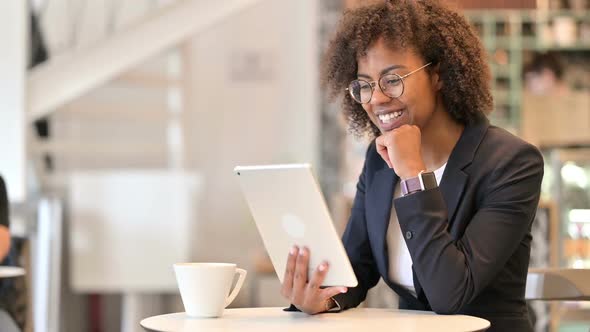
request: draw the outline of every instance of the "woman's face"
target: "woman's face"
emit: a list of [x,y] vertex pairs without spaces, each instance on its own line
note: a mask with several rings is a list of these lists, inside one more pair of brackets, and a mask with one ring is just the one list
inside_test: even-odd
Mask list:
[[[403,79],[404,88],[402,96],[395,98],[390,98],[381,91],[378,82],[375,87],[370,102],[362,105],[372,122],[384,133],[406,124],[416,125],[422,129],[426,127],[436,107],[436,94],[440,87],[437,74],[428,75],[425,67]],[[367,50],[366,55],[358,59],[358,67],[357,78],[370,82],[377,82],[383,75],[392,73],[403,76],[421,67],[426,64],[423,59],[411,51],[394,50],[388,46],[383,39],[380,39]]]

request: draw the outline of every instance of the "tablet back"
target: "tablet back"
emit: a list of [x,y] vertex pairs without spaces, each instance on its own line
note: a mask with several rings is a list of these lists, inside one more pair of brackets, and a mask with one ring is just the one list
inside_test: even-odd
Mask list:
[[327,261],[331,266],[322,286],[340,286],[355,287],[358,283],[341,241],[334,227],[324,199],[318,184],[314,179],[310,164],[289,164],[291,165],[239,166],[233,170],[239,179],[240,185],[277,274],[282,284],[289,251],[293,245],[309,247],[310,253],[310,274],[323,261]]

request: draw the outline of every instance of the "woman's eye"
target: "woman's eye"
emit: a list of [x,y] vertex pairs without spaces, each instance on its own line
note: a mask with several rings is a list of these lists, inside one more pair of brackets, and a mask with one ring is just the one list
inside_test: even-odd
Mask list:
[[401,81],[401,79],[395,78],[391,78],[393,79],[388,79],[386,82],[387,84],[392,85],[398,85]]

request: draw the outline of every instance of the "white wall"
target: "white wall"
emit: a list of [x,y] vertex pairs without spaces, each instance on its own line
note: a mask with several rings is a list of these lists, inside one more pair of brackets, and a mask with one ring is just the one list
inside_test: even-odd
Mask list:
[[[188,115],[187,134],[187,159],[189,166],[205,175],[202,206],[198,220],[200,229],[194,239],[195,259],[205,261],[232,261],[250,269],[252,256],[256,250],[263,250],[262,244],[232,172],[235,165],[271,163],[310,162],[317,166],[319,147],[318,131],[320,118],[317,88],[318,84],[317,0],[266,0],[238,15],[194,38],[192,45],[195,56],[192,75],[193,108]],[[249,288],[247,284],[234,305],[247,305],[246,298]]]
[[25,197],[25,128],[24,124],[25,96],[25,77],[27,61],[28,22],[27,7],[27,1],[0,1],[0,44],[2,48],[0,55],[0,162],[0,173],[6,179],[9,197],[12,202],[22,201]]
[[[192,259],[197,261],[232,261],[251,271],[253,267],[252,256],[264,248],[231,170],[238,164],[310,162],[319,167],[319,139],[318,64],[319,60],[317,14],[318,0],[264,0],[260,4],[226,20],[195,36],[190,43],[191,62],[189,76],[191,81],[187,108],[183,114],[187,169],[202,174],[203,183],[192,240]],[[144,88],[131,93],[114,81],[83,96],[55,114],[52,120],[54,140],[76,143],[81,151],[72,154],[60,153],[55,156],[56,170],[67,174],[75,170],[134,167],[151,169],[166,167],[165,140],[165,114],[158,111],[163,96]],[[233,306],[248,305],[251,274]],[[272,295],[281,298],[271,284],[264,299],[272,302]],[[130,144],[137,144],[141,149],[124,153]]]

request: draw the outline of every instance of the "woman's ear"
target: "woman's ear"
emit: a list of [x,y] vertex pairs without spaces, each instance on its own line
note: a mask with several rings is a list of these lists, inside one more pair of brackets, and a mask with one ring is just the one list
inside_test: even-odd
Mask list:
[[441,90],[443,86],[443,82],[440,77],[440,63],[435,65],[432,69],[431,74],[431,82],[436,91],[440,91]]

